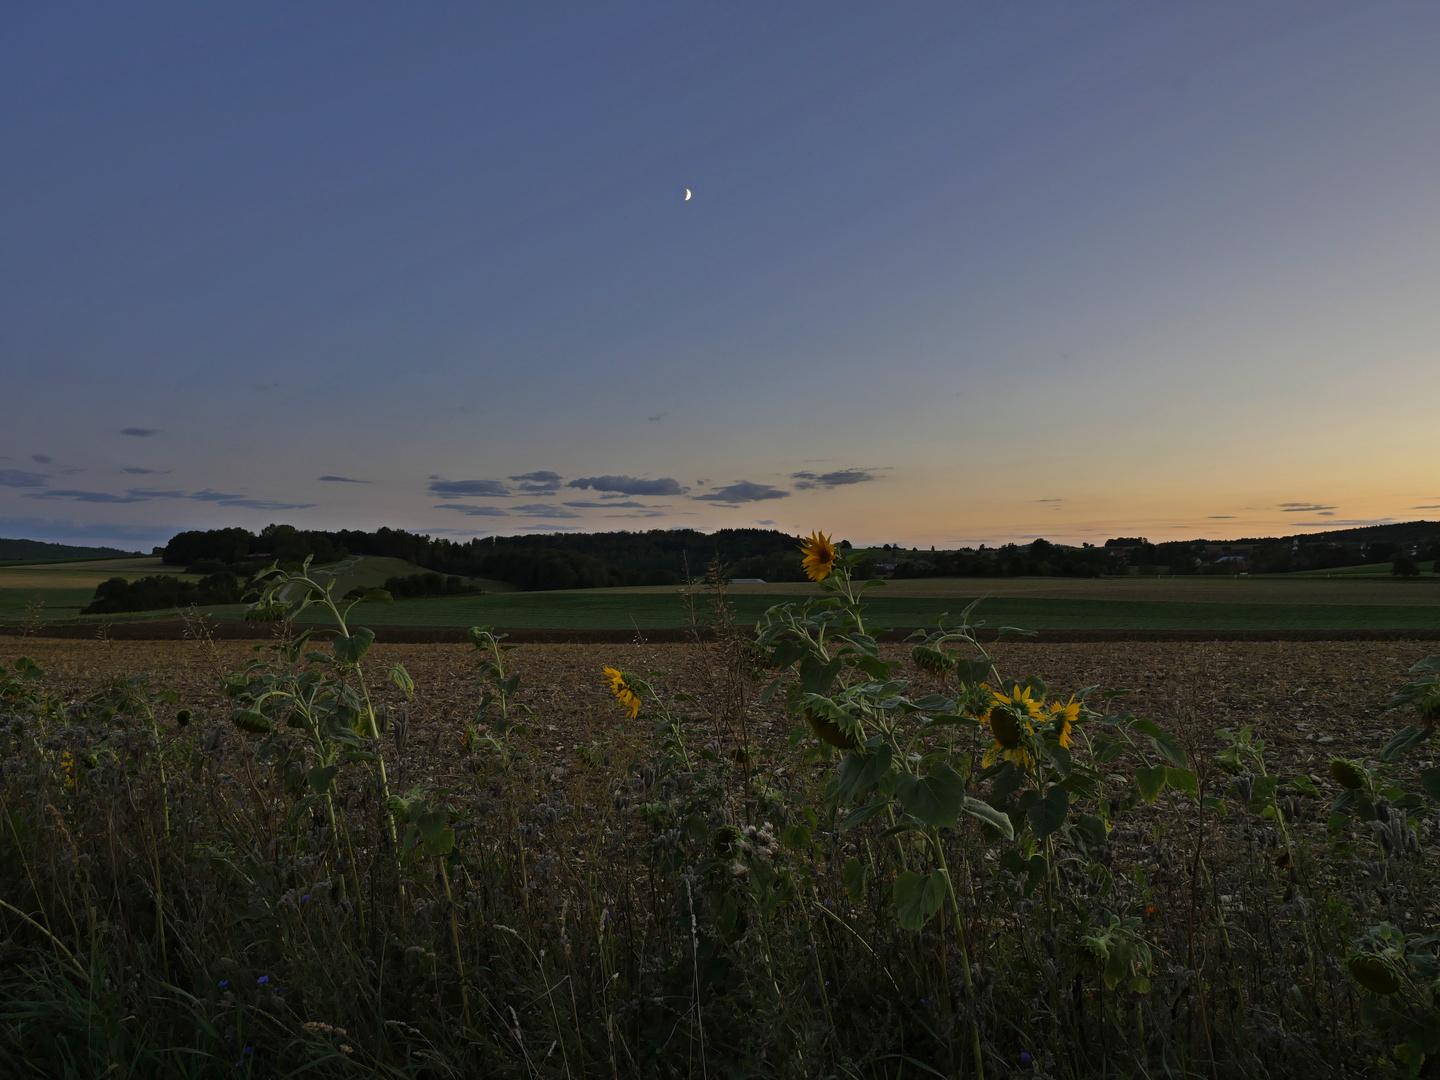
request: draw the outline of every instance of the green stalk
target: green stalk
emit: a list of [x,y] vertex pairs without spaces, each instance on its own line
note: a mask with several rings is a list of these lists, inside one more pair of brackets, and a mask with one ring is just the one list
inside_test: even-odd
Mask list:
[[947,891],[955,924],[957,944],[961,952],[962,968],[970,1012],[970,1025],[973,1056],[978,1080],[984,1080],[984,1063],[979,1031],[978,1004],[975,999],[968,952],[965,942],[961,917],[953,881],[950,874],[937,828],[931,827],[929,833],[941,870],[945,876]]

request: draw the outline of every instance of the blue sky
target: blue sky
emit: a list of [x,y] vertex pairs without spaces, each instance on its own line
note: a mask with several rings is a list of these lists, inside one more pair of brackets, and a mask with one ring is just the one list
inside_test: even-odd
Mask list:
[[1432,416],[1440,379],[1440,222],[1433,200],[1440,167],[1440,9],[1424,4],[910,4],[288,5],[38,5],[0,15],[0,369],[10,406],[0,437],[0,535],[151,544],[182,528],[288,521],[317,528],[394,526],[458,536],[540,530],[767,525],[918,544],[1269,534],[1362,521],[1440,517]]

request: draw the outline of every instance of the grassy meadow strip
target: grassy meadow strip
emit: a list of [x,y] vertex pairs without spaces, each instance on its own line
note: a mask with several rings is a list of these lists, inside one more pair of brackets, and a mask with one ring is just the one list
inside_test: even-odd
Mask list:
[[[616,662],[592,675],[634,737],[578,745],[569,769],[538,752],[555,735],[522,694],[522,676],[503,636],[477,626],[447,770],[414,762],[411,705],[423,691],[402,664],[375,665],[368,631],[307,571],[273,574],[253,614],[282,621],[239,669],[211,649],[230,715],[210,721],[141,673],[114,676],[81,700],[57,698],[35,663],[21,659],[0,679],[0,1072],[8,1076],[980,1077],[1425,1075],[1440,1054],[1433,907],[1440,772],[1429,759],[1440,702],[1440,657],[1421,661],[1391,702],[1414,722],[1377,738],[1372,751],[1297,772],[1246,725],[1216,733],[1134,715],[1113,687],[1056,695],[1036,673],[1002,671],[966,613],[916,640],[904,661],[875,647],[868,595],[825,536],[807,541],[806,565],[823,595],[771,608],[745,633],[717,574],[700,616],[717,631],[693,685]],[[755,727],[783,715],[792,726],[787,749],[765,744]],[[318,605],[329,617],[323,634],[296,619]]]
[[[985,611],[992,624],[1019,625],[1039,629],[1269,630],[1347,629],[1440,630],[1440,602],[1432,606],[1325,604],[1217,603],[1000,597],[985,600]],[[690,612],[683,598],[673,592],[645,593],[598,590],[586,592],[528,593],[398,601],[366,610],[364,619],[373,625],[466,626],[480,623],[518,628],[590,629],[671,628],[686,626]],[[977,598],[973,597],[880,597],[869,601],[869,624],[877,628],[925,626],[946,612],[958,613]],[[753,594],[732,596],[737,621],[756,622],[778,598]]]

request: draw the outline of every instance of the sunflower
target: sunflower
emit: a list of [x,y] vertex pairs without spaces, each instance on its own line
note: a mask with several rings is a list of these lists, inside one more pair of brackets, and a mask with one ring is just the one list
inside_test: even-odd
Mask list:
[[606,666],[603,670],[604,677],[609,681],[613,693],[622,706],[628,710],[632,719],[636,717],[641,707],[641,700],[632,689],[628,678],[621,670]]
[[1009,693],[992,693],[992,704],[985,717],[995,738],[995,742],[982,759],[982,766],[988,767],[1003,759],[1011,761],[1023,767],[1031,763],[1032,757],[1021,744],[1022,733],[1034,733],[1034,724],[1041,719],[1041,706],[1032,697],[1031,688],[1017,686]]
[[1069,702],[1062,704],[1056,701],[1049,705],[1049,718],[1054,727],[1058,742],[1061,747],[1068,749],[1072,743],[1072,727],[1078,720],[1082,704],[1072,696]]
[[810,537],[803,539],[799,549],[803,552],[802,567],[807,576],[814,582],[821,582],[833,572],[839,560],[839,553],[829,537],[817,530]]

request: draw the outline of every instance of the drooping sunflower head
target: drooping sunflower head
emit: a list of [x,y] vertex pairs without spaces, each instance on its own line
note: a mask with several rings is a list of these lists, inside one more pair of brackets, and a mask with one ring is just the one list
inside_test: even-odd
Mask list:
[[1059,745],[1067,749],[1071,746],[1073,725],[1077,722],[1081,708],[1081,702],[1072,697],[1067,703],[1054,702],[1049,705],[1050,721]]
[[1019,744],[1021,736],[1021,720],[1009,706],[1004,704],[995,704],[988,713],[990,727],[997,743],[1006,750],[1014,749]]
[[625,673],[618,669],[611,667],[604,667],[603,673],[619,703],[628,711],[633,720],[641,709],[641,700],[632,688],[630,679]]
[[1373,954],[1361,953],[1351,956],[1347,961],[1347,968],[1352,976],[1363,987],[1375,994],[1388,995],[1396,993],[1400,990],[1402,982],[1394,967],[1381,957]]
[[1331,758],[1329,765],[1330,776],[1334,779],[1346,790],[1361,790],[1365,785],[1365,774],[1355,763],[1339,757]]
[[799,548],[803,554],[802,567],[807,576],[814,582],[821,582],[833,572],[839,560],[839,553],[829,537],[817,530],[809,537],[802,540]]
[[982,764],[987,767],[1003,759],[1025,766],[1031,762],[1031,756],[1022,744],[1022,734],[1034,732],[1034,723],[1041,718],[1040,704],[1033,699],[1031,688],[1016,685],[1009,693],[993,692],[991,705],[985,715],[995,741],[982,760]]

